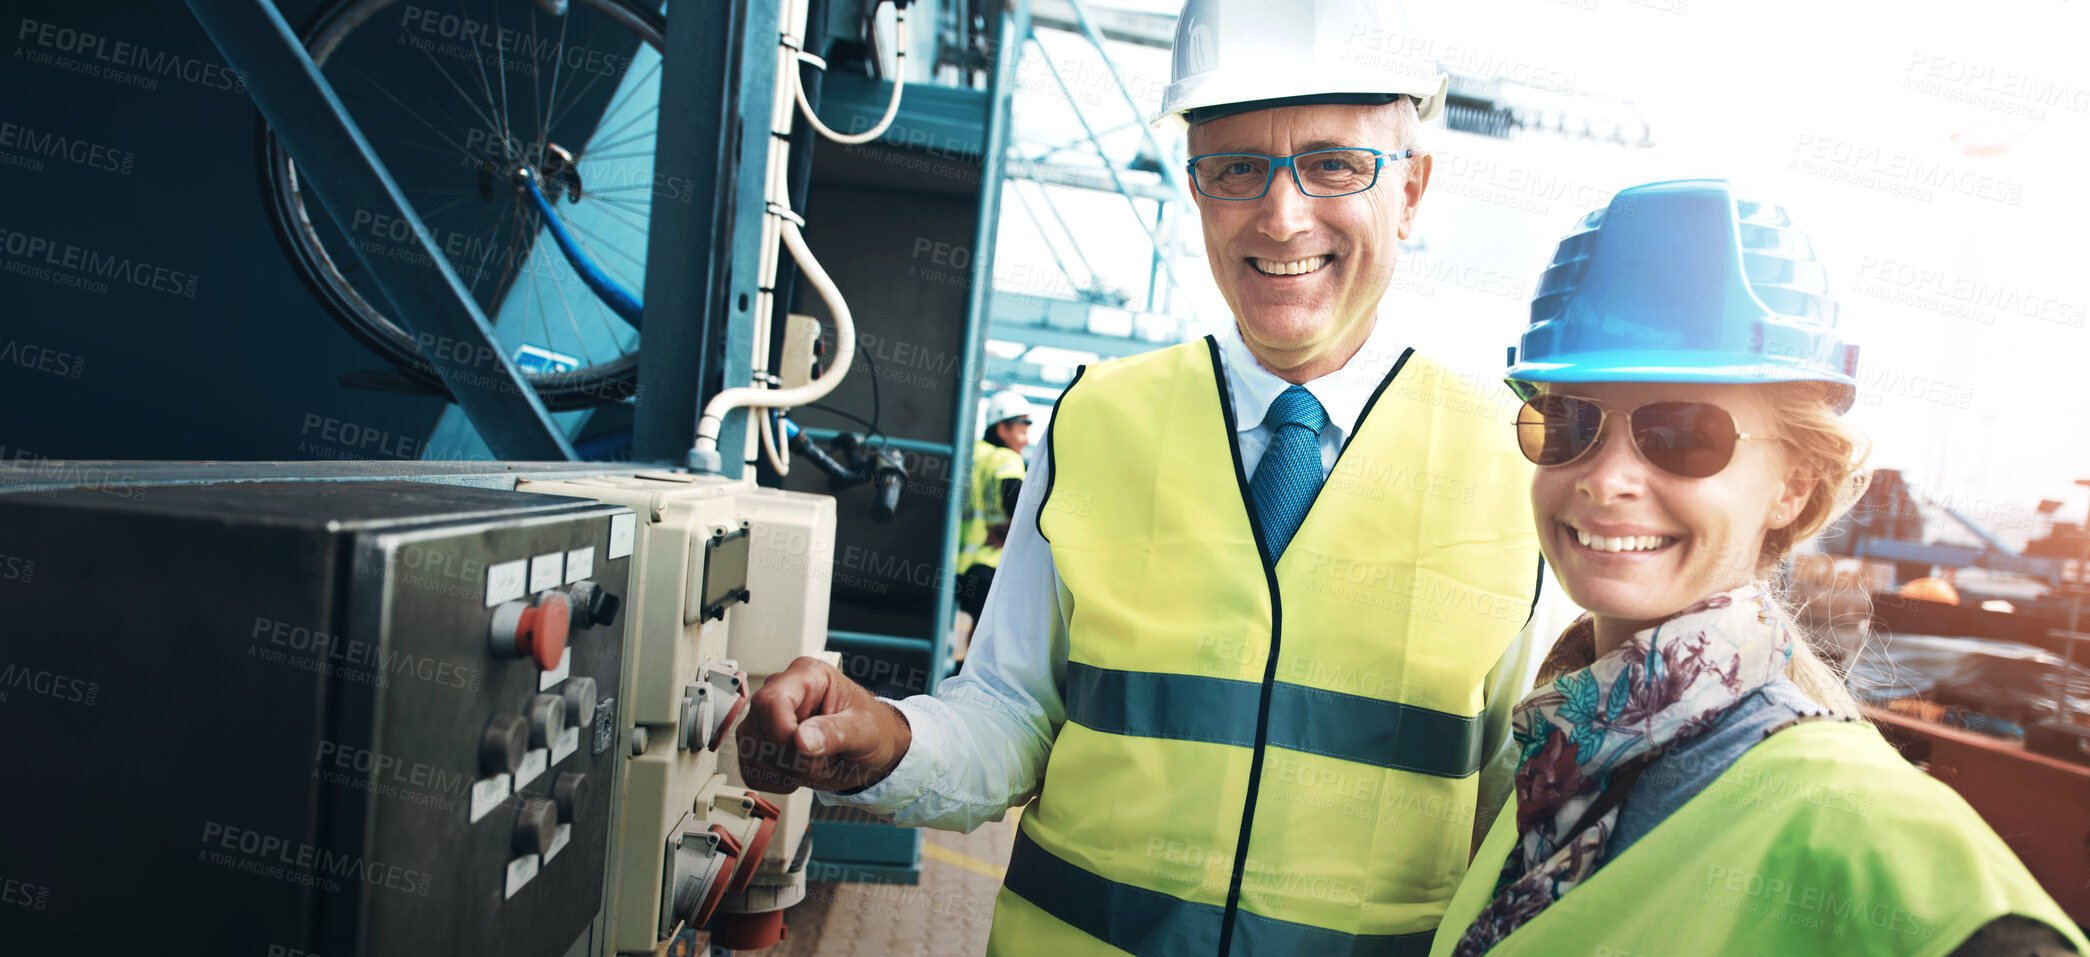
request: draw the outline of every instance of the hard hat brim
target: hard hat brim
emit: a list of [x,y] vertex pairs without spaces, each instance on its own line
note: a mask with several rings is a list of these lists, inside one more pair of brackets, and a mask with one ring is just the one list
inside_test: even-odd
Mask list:
[[1796,366],[1748,353],[1706,354],[1662,350],[1581,353],[1557,362],[1519,362],[1510,366],[1504,377],[1513,383],[1595,383],[1599,382],[1749,384],[1814,381],[1843,388],[1837,411],[1847,412],[1855,398],[1856,382],[1848,376],[1825,374],[1818,368]]
[[1161,111],[1149,124],[1158,127],[1173,121],[1181,128],[1189,125],[1184,115],[1194,110],[1320,95],[1363,94],[1406,95],[1416,98],[1418,118],[1426,123],[1441,113],[1448,90],[1448,76],[1441,73],[1408,78],[1408,82],[1390,81],[1384,71],[1345,71],[1330,75],[1324,73],[1311,76],[1204,74],[1171,83],[1164,93]]

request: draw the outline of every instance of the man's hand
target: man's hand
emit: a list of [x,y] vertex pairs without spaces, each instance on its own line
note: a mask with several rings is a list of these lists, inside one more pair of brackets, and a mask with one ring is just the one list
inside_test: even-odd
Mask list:
[[911,746],[911,731],[902,713],[818,658],[800,657],[783,672],[771,677],[752,698],[750,711],[737,732],[742,778],[750,785],[765,792],[788,793],[804,785],[822,791],[844,791],[867,787],[886,778]]

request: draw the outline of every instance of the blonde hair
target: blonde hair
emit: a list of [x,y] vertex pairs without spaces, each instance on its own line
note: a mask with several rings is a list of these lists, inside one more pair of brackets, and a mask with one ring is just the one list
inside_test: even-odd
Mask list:
[[[1845,514],[1863,493],[1870,477],[1863,467],[1871,449],[1864,435],[1849,424],[1831,406],[1845,388],[1821,382],[1787,382],[1763,387],[1793,470],[1809,483],[1808,496],[1793,521],[1781,529],[1768,529],[1758,558],[1757,577],[1767,582],[1800,543],[1813,537]],[[1796,619],[1790,596],[1773,584],[1769,590],[1796,640],[1786,675],[1807,695],[1832,712],[1854,718],[1862,717],[1858,703],[1848,689],[1846,676],[1821,657],[1814,647],[1814,638]]]
[[[1762,385],[1772,421],[1777,422],[1790,469],[1808,482],[1808,496],[1793,521],[1781,529],[1768,529],[1753,572],[1795,638],[1786,676],[1804,693],[1835,715],[1861,719],[1859,704],[1847,688],[1845,677],[1815,650],[1813,635],[1797,621],[1791,597],[1772,579],[1797,545],[1816,535],[1844,514],[1861,497],[1869,478],[1863,467],[1870,450],[1866,438],[1837,414],[1831,403],[1841,396],[1836,386],[1817,382],[1787,382]],[[1595,660],[1592,630],[1577,630],[1556,644],[1542,664],[1537,685],[1542,686],[1568,672],[1586,667]]]

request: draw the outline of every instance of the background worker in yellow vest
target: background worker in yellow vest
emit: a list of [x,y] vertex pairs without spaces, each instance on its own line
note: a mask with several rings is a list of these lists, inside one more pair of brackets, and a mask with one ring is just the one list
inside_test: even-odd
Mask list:
[[975,443],[968,494],[963,510],[956,590],[958,606],[976,622],[998,566],[1026,471],[1023,452],[1028,447],[1032,408],[1022,395],[1004,390],[990,397],[984,405],[982,420],[986,423],[981,439]]
[[1439,955],[2054,955],[2090,952],[2081,934],[1987,825],[1950,789],[1906,763],[1864,719],[1840,678],[1818,659],[1769,582],[1793,547],[1837,518],[1862,489],[1863,439],[1838,418],[1855,400],[1857,350],[1839,339],[1823,270],[1780,207],[1736,200],[1722,180],[1656,183],[1624,190],[1567,237],[1543,278],[1511,377],[1529,397],[1514,427],[1522,453],[1539,467],[1530,487],[1538,537],[1559,584],[1589,611],[1554,646],[1538,688],[1517,707],[1512,727],[1522,755],[1513,795],[1453,899],[1431,953]]
[[1180,17],[1162,120],[1188,123],[1189,168],[1213,275],[1237,321],[1220,336],[1087,367],[1060,400],[1013,514],[1006,547],[963,674],[931,695],[883,702],[821,662],[803,658],[764,685],[739,731],[743,774],[765,789],[805,786],[904,823],[967,831],[1026,802],[988,948],[995,954],[1423,954],[1475,842],[1508,791],[1507,709],[1529,686],[1545,646],[1574,615],[1543,581],[1526,495],[1531,468],[1501,436],[1516,402],[1494,375],[1463,376],[1406,346],[1420,324],[1460,317],[1381,315],[1401,239],[1411,236],[1432,169],[1421,126],[1442,111],[1447,81],[1432,66],[1359,45],[1399,35],[1376,2],[1324,0],[1307,9],[1259,0],[1193,0]]

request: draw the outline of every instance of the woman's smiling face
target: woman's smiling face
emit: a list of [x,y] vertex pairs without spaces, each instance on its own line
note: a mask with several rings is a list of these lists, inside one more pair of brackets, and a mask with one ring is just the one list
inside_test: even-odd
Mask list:
[[[1536,469],[1530,492],[1542,550],[1557,579],[1576,603],[1599,617],[1645,623],[1678,612],[1702,598],[1754,580],[1766,532],[1791,523],[1806,500],[1808,484],[1794,469],[1784,442],[1768,439],[1739,440],[1728,466],[1706,478],[1682,478],[1652,466],[1630,441],[1628,420],[1621,414],[1608,415],[1596,447],[1566,465]],[[1689,383],[1592,383],[1549,385],[1547,392],[1593,399],[1619,410],[1657,401],[1704,402],[1728,410],[1740,432],[1753,437],[1779,435],[1763,386]]]

